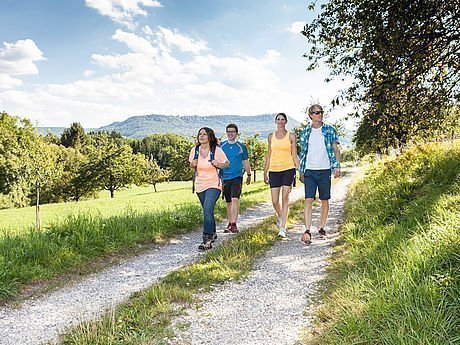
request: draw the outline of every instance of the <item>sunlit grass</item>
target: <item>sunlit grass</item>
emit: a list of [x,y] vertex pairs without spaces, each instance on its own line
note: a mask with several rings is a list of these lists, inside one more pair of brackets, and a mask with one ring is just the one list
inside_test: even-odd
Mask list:
[[274,216],[255,227],[239,234],[222,245],[206,253],[202,260],[171,273],[156,284],[144,291],[133,295],[129,301],[110,311],[100,320],[81,323],[62,339],[62,344],[157,344],[166,343],[165,339],[174,335],[170,327],[171,319],[182,312],[182,308],[190,306],[195,302],[195,297],[198,292],[209,291],[216,285],[229,280],[239,280],[246,276],[251,269],[256,258],[270,248],[276,242],[276,233],[274,224]]
[[310,336],[308,341],[317,344],[453,344],[460,343],[460,215],[460,142],[444,144],[431,144],[409,150],[396,159],[378,163],[368,170],[365,178],[353,188],[346,210],[346,220],[343,226],[345,244],[340,244],[337,248],[325,287],[324,304],[318,312],[317,336]]
[[[202,223],[202,211],[197,196],[191,193],[191,188],[171,192],[175,195],[175,206],[168,202],[167,191],[159,198],[160,193],[152,193],[151,198],[157,198],[155,204],[150,210],[132,206],[134,203],[125,203],[121,197],[116,201],[120,204],[120,212],[108,212],[111,204],[103,206],[105,211],[91,212],[82,211],[75,214],[64,215],[42,231],[37,231],[32,227],[18,231],[0,231],[0,300],[8,299],[17,294],[22,286],[39,280],[43,281],[91,264],[95,259],[110,255],[133,253],[138,251],[137,244],[157,242],[184,232],[195,229]],[[257,203],[267,200],[270,190],[261,182],[245,186],[244,191],[251,192],[242,197],[241,208],[243,210]],[[218,220],[226,216],[226,203],[220,199],[215,212]],[[141,201],[144,197],[141,193],[131,193],[131,197],[139,196]],[[88,201],[86,205],[91,208],[94,201]]]

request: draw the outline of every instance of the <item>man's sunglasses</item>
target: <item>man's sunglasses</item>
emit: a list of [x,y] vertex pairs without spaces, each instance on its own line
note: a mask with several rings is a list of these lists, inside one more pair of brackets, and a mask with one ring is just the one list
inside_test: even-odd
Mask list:
[[322,111],[314,111],[312,112],[311,113],[311,114],[318,115],[325,113]]

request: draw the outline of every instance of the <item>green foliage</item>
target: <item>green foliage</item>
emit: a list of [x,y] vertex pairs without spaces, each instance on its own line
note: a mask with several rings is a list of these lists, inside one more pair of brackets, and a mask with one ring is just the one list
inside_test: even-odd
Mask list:
[[91,165],[91,174],[90,179],[95,181],[105,189],[109,191],[113,199],[115,190],[127,187],[132,184],[138,185],[142,183],[142,174],[145,170],[146,166],[146,161],[144,156],[140,153],[133,155],[132,148],[120,138],[117,138],[101,132],[93,136],[91,140],[92,145],[88,149],[89,164]]
[[[34,281],[46,279],[71,271],[76,267],[84,267],[94,260],[107,254],[128,253],[134,252],[140,243],[160,241],[183,232],[193,230],[202,220],[202,210],[196,195],[191,194],[189,185],[172,183],[172,187],[166,188],[156,193],[148,192],[144,189],[136,187],[131,194],[124,190],[125,198],[94,200],[78,203],[46,205],[42,209],[43,213],[51,213],[51,208],[57,208],[54,221],[48,221],[44,230],[39,232],[30,227],[8,230],[4,224],[0,232],[0,300],[16,295],[21,287]],[[245,194],[241,202],[241,209],[244,210],[259,202],[267,200],[269,191],[265,184],[261,182],[252,184],[244,189]],[[18,223],[26,216],[22,213],[28,209],[0,210],[0,221],[9,223],[9,228]],[[222,219],[226,214],[226,203],[219,199],[216,209],[216,219]],[[65,209],[70,205],[78,206],[81,208]]]
[[459,60],[457,52],[460,47],[460,37],[457,29],[460,24],[460,7],[458,2],[446,1],[428,1],[394,0],[386,1],[364,0],[332,0],[321,6],[323,12],[304,28],[303,34],[307,37],[311,46],[306,56],[311,62],[310,68],[315,68],[322,58],[332,70],[332,75],[350,75],[355,81],[342,96],[347,100],[363,105],[361,112],[362,121],[355,138],[357,148],[364,153],[372,151],[383,152],[389,147],[400,147],[418,138],[426,139],[440,133],[452,132],[446,121],[452,108],[459,103]]
[[154,187],[155,192],[157,192],[157,188],[156,187],[157,183],[159,183],[164,182],[169,180],[171,174],[171,170],[162,169],[154,159],[150,159],[146,162],[146,166],[145,171],[143,175],[145,179],[145,182],[152,184]]
[[189,167],[188,160],[189,151],[193,145],[191,141],[179,135],[170,133],[165,134],[154,134],[146,137],[141,140],[132,140],[130,143],[134,153],[142,153],[146,158],[155,160],[161,169],[170,170],[171,173],[170,178],[173,180],[191,180],[192,174]]
[[320,334],[312,343],[325,344],[352,343],[385,344],[455,344],[460,338],[460,255],[460,233],[458,228],[460,217],[460,142],[453,143],[424,145],[407,150],[397,158],[375,163],[367,172],[365,178],[354,186],[346,208],[346,219],[343,227],[346,244],[338,248],[327,284],[329,289],[324,295],[325,303],[319,311]]
[[256,181],[256,172],[264,169],[265,162],[265,158],[267,154],[268,149],[267,147],[267,143],[259,138],[259,134],[255,133],[253,136],[247,137],[242,141],[246,146],[248,150],[249,160],[250,166],[254,176],[254,181]]
[[74,123],[71,124],[70,128],[66,128],[63,132],[61,136],[61,144],[66,147],[72,147],[79,151],[81,147],[85,145],[87,140],[87,136],[83,128],[80,123]]

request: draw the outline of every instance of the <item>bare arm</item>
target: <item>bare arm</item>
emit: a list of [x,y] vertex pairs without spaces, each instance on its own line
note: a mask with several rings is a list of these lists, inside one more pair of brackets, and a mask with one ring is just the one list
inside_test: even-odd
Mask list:
[[247,176],[246,183],[249,185],[251,182],[251,169],[250,165],[249,160],[243,160],[242,162],[245,172],[246,170]]
[[268,137],[268,151],[265,162],[264,173],[264,179],[265,183],[267,183],[269,182],[268,175],[268,171],[270,164],[271,148],[271,144],[272,132]]
[[291,154],[294,160],[294,163],[297,170],[300,170],[300,163],[297,151],[296,135],[294,133],[290,133],[291,147]]

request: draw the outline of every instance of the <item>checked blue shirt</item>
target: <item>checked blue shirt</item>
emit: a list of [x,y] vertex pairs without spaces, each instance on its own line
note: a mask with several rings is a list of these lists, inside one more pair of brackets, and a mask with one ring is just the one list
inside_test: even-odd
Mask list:
[[[338,143],[338,136],[337,132],[333,126],[329,125],[323,123],[321,132],[324,137],[324,140],[332,171],[336,168],[340,168],[340,163],[336,159],[334,150],[333,145],[334,141]],[[306,162],[310,135],[312,128],[311,124],[302,131],[300,135],[299,142],[301,147],[300,158],[300,172],[305,174],[306,168]]]

